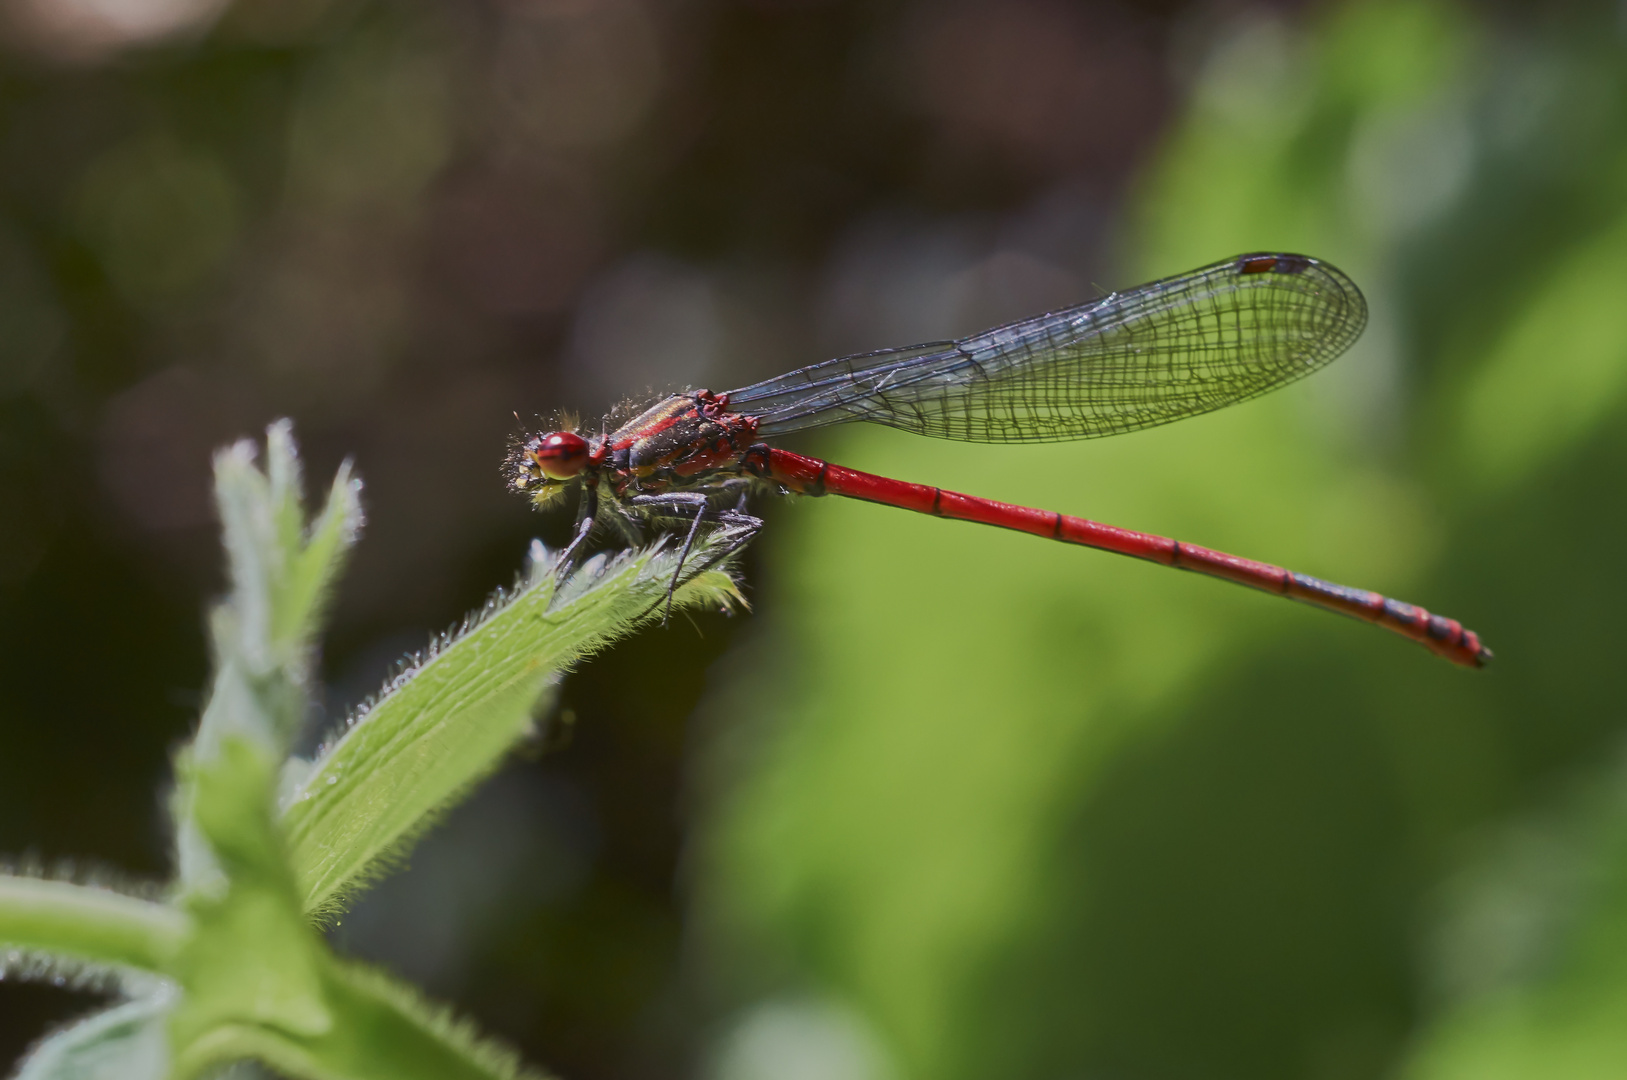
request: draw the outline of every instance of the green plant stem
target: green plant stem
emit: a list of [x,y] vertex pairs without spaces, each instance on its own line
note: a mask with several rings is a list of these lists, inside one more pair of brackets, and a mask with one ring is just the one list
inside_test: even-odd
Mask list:
[[168,905],[147,901],[102,888],[37,878],[0,876],[0,945],[55,954],[93,963],[163,973],[190,933],[190,918],[184,913]]
[[286,1075],[317,1080],[352,1080],[375,1077],[434,1080],[540,1080],[543,1074],[525,1068],[513,1053],[479,1037],[470,1025],[425,1002],[412,989],[364,966],[331,959],[325,963],[324,995],[338,1021],[322,1034],[300,1035],[273,1025],[223,1023],[181,1049],[172,1068],[175,1077],[198,1077],[225,1063],[254,1057]]

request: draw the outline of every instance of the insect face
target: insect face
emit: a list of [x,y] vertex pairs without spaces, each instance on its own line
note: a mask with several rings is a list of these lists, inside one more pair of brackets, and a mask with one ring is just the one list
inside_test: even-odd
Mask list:
[[575,433],[560,431],[533,437],[525,442],[511,458],[511,483],[515,489],[528,495],[536,505],[542,506],[563,492],[588,463],[591,451],[587,441]]

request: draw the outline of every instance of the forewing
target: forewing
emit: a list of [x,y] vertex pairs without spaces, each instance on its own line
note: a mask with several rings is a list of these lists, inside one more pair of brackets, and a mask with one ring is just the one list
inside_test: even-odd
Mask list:
[[937,437],[980,442],[1060,441],[1111,435],[1163,424],[1258,396],[1313,372],[1346,350],[1366,324],[1366,303],[1353,282],[1330,264],[1299,255],[1254,253],[1074,307],[996,328],[967,338],[836,359],[730,392],[730,408],[757,416],[764,437],[850,420],[863,420]]

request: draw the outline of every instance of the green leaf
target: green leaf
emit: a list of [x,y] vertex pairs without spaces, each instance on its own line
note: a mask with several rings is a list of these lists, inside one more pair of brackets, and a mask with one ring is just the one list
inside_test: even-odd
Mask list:
[[35,951],[87,963],[155,972],[164,970],[178,952],[188,933],[190,920],[174,907],[137,898],[107,888],[37,878],[0,875],[0,947]]
[[397,1080],[520,1080],[542,1075],[524,1068],[512,1050],[477,1036],[470,1025],[427,1003],[414,990],[371,968],[330,960],[325,965],[325,989],[335,1022],[321,1035],[300,1035],[266,1025],[222,1024],[177,1055],[176,1074],[194,1076],[217,1065],[246,1058],[259,1059],[285,1075],[313,1080],[352,1080],[375,1077]]
[[168,1073],[169,1057],[164,1032],[165,1017],[174,1000],[174,991],[165,989],[92,1015],[56,1033],[39,1043],[20,1065],[14,1080],[162,1080]]
[[[198,741],[206,754],[221,724],[242,721],[273,745],[285,747],[302,721],[311,646],[329,591],[361,529],[360,483],[350,476],[348,462],[339,469],[324,508],[307,533],[301,506],[299,465],[288,420],[268,427],[265,472],[257,468],[254,444],[242,441],[216,455],[216,493],[233,590],[215,614],[211,624],[220,668],[214,692],[227,695],[224,709],[207,709]],[[266,710],[242,709],[227,675],[249,680]]]
[[215,766],[227,741],[242,740],[259,747],[263,762],[256,775],[274,772],[307,713],[308,671],[313,642],[326,597],[361,527],[360,486],[344,465],[339,469],[322,512],[307,531],[300,496],[300,466],[288,421],[279,421],[267,430],[265,471],[257,467],[255,446],[244,440],[215,455],[215,493],[230,570],[232,593],[213,611],[210,623],[217,669],[199,730],[178,768],[183,778],[172,801],[177,828],[177,855],[182,897],[222,895],[228,883],[215,857],[220,846],[274,844],[265,810],[271,791],[239,791],[237,827],[216,815],[227,831],[213,834],[201,829],[193,805],[193,782]]
[[[335,581],[351,548],[358,537],[363,518],[360,502],[360,481],[352,477],[348,459],[338,469],[322,512],[310,526],[302,545],[292,544],[288,550],[297,553],[291,561],[283,583],[274,632],[279,639],[302,643],[314,635]],[[267,442],[274,445],[278,429],[273,427]]]
[[[660,546],[588,562],[556,594],[551,563],[536,544],[529,579],[511,595],[499,593],[456,634],[436,643],[429,654],[391,682],[384,691],[310,767],[288,796],[284,819],[291,858],[307,912],[320,915],[337,911],[349,896],[384,872],[450,803],[499,764],[504,754],[529,730],[538,699],[570,664],[638,625],[660,618],[679,553]],[[723,529],[699,544],[685,565],[673,607],[740,602],[732,578],[715,567],[735,552],[748,534]]]

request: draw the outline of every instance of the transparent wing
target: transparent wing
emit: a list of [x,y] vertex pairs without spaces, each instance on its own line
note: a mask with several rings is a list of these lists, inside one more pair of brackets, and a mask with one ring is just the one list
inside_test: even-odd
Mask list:
[[757,416],[762,437],[859,419],[936,437],[978,442],[1059,441],[1107,436],[1163,424],[1246,400],[1303,377],[1333,360],[1357,338],[1366,323],[1366,302],[1352,281],[1330,264],[1301,255],[1263,253],[1245,255],[1061,311],[1026,319],[965,338],[830,360],[730,392],[730,410]]

